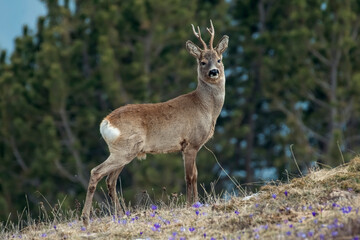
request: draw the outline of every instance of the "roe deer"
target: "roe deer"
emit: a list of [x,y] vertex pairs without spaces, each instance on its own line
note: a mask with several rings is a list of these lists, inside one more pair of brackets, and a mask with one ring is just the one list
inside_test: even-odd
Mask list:
[[211,29],[207,29],[211,36],[209,48],[201,37],[200,28],[195,29],[192,24],[193,32],[203,45],[203,50],[189,40],[186,44],[186,48],[197,60],[198,85],[194,91],[162,103],[150,104],[131,104],[116,109],[103,119],[100,125],[100,131],[109,148],[110,154],[106,160],[92,170],[82,215],[83,223],[87,226],[94,193],[98,182],[105,176],[110,198],[116,209],[120,209],[119,201],[116,192],[116,183],[119,175],[124,166],[129,163],[136,157],[145,158],[147,153],[155,154],[181,151],[183,156],[185,171],[187,202],[197,201],[197,179],[196,156],[201,147],[213,136],[216,121],[223,106],[225,95],[225,80],[224,67],[222,63],[222,54],[228,46],[228,36],[223,36],[218,45],[214,48],[213,43],[215,31],[210,19]]

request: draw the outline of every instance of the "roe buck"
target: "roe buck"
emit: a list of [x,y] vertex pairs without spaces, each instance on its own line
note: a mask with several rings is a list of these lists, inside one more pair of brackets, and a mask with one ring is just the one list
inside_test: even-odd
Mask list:
[[82,216],[85,225],[88,224],[93,195],[98,182],[105,176],[110,198],[116,209],[120,209],[119,202],[116,192],[116,183],[119,175],[124,166],[129,163],[136,157],[145,158],[147,153],[155,154],[181,151],[184,159],[187,200],[188,204],[197,200],[197,179],[196,156],[201,147],[213,136],[215,124],[223,105],[225,96],[225,80],[224,67],[222,63],[222,54],[228,46],[228,36],[223,36],[218,45],[214,49],[213,42],[215,33],[213,25],[210,20],[211,28],[206,28],[211,36],[209,48],[201,37],[200,28],[195,29],[192,24],[193,32],[203,45],[203,50],[189,40],[186,44],[186,48],[197,60],[198,85],[194,91],[162,103],[152,104],[133,104],[124,106],[117,109],[104,118],[100,125],[100,131],[109,148],[110,154],[107,160],[91,170],[91,174]]

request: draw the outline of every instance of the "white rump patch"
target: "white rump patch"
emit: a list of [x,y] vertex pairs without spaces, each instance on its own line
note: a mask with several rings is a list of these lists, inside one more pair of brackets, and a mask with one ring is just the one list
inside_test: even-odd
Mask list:
[[111,123],[107,120],[106,119],[102,121],[100,125],[100,132],[103,138],[107,141],[111,142],[116,140],[120,135],[120,130],[117,128],[111,125]]

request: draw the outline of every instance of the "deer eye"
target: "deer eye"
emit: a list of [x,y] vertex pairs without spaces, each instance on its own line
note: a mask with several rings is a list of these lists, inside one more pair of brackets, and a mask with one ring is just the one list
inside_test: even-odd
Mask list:
[[221,59],[220,59],[216,62],[220,63],[221,61]]
[[203,66],[206,65],[206,62],[201,62],[201,66],[202,64]]

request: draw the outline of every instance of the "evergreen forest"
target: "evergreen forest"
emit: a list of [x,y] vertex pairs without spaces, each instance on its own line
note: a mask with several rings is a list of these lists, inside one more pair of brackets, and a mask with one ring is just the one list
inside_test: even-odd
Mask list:
[[[15,220],[27,205],[36,214],[42,201],[53,206],[60,201],[63,208],[74,209],[83,204],[91,170],[107,158],[108,149],[99,132],[99,124],[104,117],[119,106],[135,103],[153,103],[165,101],[195,89],[197,84],[196,60],[186,51],[185,43],[188,39],[200,45],[191,29],[191,24],[200,25],[205,42],[210,38],[205,29],[211,18],[216,30],[214,44],[225,34],[231,39],[223,60],[226,71],[226,102],[218,119],[214,136],[206,145],[216,156],[222,167],[217,164],[212,153],[203,148],[197,156],[198,182],[207,190],[219,192],[237,190],[222,168],[246,189],[253,190],[270,180],[285,180],[307,172],[310,167],[333,167],[348,161],[360,152],[360,67],[360,12],[360,2],[355,0],[166,0],[41,0],[47,9],[47,14],[38,18],[36,28],[23,27],[21,36],[16,37],[14,52],[0,51],[0,221]],[[134,160],[124,168],[119,179],[118,190],[131,205],[141,204],[146,192],[154,202],[170,194],[185,195],[184,164],[180,153],[148,155],[146,160]],[[106,198],[100,189],[106,190],[105,181],[100,181],[95,199],[100,202]]]

